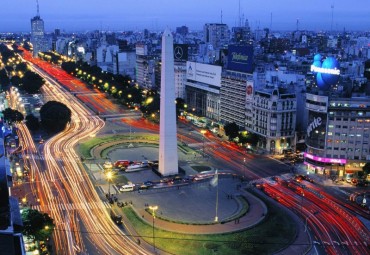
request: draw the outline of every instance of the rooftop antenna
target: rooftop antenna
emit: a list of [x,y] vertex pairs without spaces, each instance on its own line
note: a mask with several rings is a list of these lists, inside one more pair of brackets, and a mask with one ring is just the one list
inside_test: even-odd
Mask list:
[[297,17],[296,26],[296,30],[299,31],[299,19]]
[[39,4],[38,0],[36,0],[37,6],[37,16],[40,16],[39,11]]
[[331,32],[333,32],[333,16],[334,8],[334,4],[332,4],[331,7]]
[[223,19],[222,9],[221,11],[221,24],[223,24],[222,17]]
[[241,19],[240,6],[240,0],[239,0],[239,4],[238,15],[239,23],[239,27],[241,27]]
[[272,30],[272,13],[271,11],[270,18],[270,33]]

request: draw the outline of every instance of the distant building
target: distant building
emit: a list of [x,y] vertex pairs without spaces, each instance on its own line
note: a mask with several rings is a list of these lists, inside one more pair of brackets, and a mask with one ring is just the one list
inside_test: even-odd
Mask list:
[[181,35],[186,36],[189,32],[189,30],[187,26],[180,26],[182,27],[177,27],[176,29],[176,33]]
[[218,49],[228,44],[230,39],[230,32],[228,27],[226,24],[214,23],[209,23],[205,24],[203,29],[204,33],[204,42],[212,45],[214,49]]
[[44,22],[41,18],[39,12],[39,6],[37,1],[37,15],[31,19],[31,42],[33,46],[33,56],[37,56],[39,52],[45,51],[49,50],[48,40],[46,40],[44,32]]
[[136,44],[136,80],[140,87],[147,89],[152,89],[157,87],[156,84],[155,75],[156,65],[156,61],[154,56],[148,54],[148,49],[147,45],[141,43],[137,43],[139,44]]

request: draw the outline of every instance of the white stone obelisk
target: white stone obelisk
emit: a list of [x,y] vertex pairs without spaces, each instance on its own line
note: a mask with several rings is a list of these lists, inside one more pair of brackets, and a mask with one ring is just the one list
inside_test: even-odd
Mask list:
[[158,171],[164,176],[166,176],[178,174],[178,161],[177,138],[176,113],[175,94],[174,64],[173,43],[173,38],[169,29],[167,27],[162,36],[161,76],[160,109],[160,127],[159,150],[159,167]]

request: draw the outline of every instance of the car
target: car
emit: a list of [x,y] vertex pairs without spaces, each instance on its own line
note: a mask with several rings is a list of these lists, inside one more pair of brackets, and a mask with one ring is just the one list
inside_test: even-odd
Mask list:
[[133,191],[135,186],[135,184],[126,184],[128,185],[123,185],[120,189],[121,192]]
[[105,169],[109,169],[113,168],[113,166],[112,162],[108,161],[106,161],[103,165],[103,166]]
[[139,190],[145,190],[149,188],[150,187],[144,184],[143,184],[139,186]]
[[149,186],[147,187],[151,187],[155,184],[151,181],[147,181],[143,183],[145,184],[143,185]]

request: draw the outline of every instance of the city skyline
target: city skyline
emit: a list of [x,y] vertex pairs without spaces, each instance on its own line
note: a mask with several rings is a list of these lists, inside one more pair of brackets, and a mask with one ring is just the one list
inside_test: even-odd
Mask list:
[[[222,22],[232,27],[239,25],[239,0],[233,0],[227,4],[221,0],[198,2],[192,0],[185,2],[166,0],[155,1],[141,0],[130,3],[113,0],[106,2],[95,3],[85,0],[77,1],[66,0],[62,2],[52,2],[40,0],[40,16],[45,22],[45,31],[50,32],[57,28],[67,32],[82,31],[98,29],[115,31],[126,30],[140,30],[145,28],[157,31],[161,31],[168,27],[173,30],[178,26],[186,25],[192,30],[200,30],[205,23],[221,23],[221,10],[222,12]],[[344,0],[323,3],[317,0],[303,2],[291,0],[275,1],[271,0],[263,1],[250,1],[240,0],[240,17],[248,20],[252,29],[270,27],[274,30],[295,30],[299,19],[299,29],[306,30],[344,30],[367,30],[370,23],[370,16],[367,15],[370,4],[367,0],[358,0],[356,6]],[[7,25],[2,27],[1,32],[30,32],[30,19],[36,15],[36,1],[15,0],[10,2],[6,2],[2,9],[1,17],[2,23]],[[333,10],[333,23],[331,22]]]

